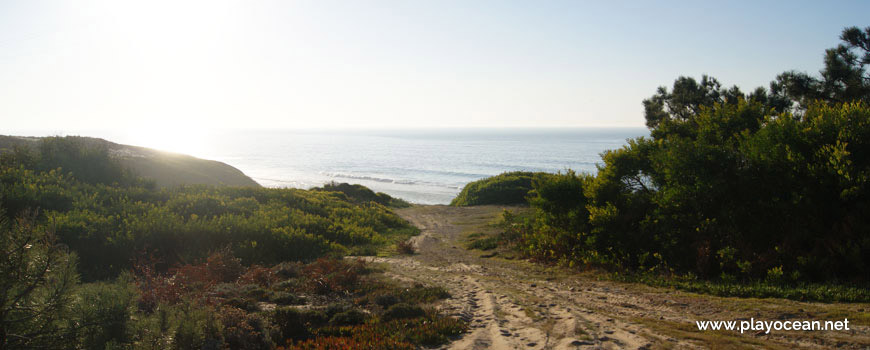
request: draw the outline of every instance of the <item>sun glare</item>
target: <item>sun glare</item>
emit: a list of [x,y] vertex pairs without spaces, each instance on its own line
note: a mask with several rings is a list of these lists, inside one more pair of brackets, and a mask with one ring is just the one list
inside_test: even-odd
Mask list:
[[134,134],[127,135],[127,144],[151,148],[163,151],[185,154],[200,157],[206,157],[208,147],[209,149],[207,133],[191,128],[147,128],[149,129],[139,130]]

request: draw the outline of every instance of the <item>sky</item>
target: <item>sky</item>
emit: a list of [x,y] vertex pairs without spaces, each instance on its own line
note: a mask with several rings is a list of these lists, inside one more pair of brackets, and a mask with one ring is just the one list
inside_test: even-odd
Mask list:
[[821,68],[824,49],[834,47],[844,26],[870,26],[870,1],[452,1],[162,1],[16,1],[0,0],[0,134],[40,133],[69,134],[83,129],[158,134],[166,130],[234,129],[492,127],[643,127],[642,100],[680,76],[712,75],[728,86],[737,85],[746,90],[766,85],[785,69],[816,73]]

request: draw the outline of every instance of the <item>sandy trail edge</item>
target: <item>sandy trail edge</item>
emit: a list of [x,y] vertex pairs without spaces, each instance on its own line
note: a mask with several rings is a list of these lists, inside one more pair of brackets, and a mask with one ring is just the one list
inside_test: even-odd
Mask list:
[[848,332],[776,332],[768,335],[730,331],[697,331],[695,320],[733,320],[742,317],[770,320],[787,319],[806,319],[856,310],[854,316],[860,319],[868,305],[803,303],[783,300],[720,298],[630,284],[598,281],[573,273],[519,261],[480,257],[481,252],[465,250],[461,241],[470,230],[487,230],[487,224],[500,215],[503,207],[489,206],[459,208],[444,206],[417,206],[399,210],[398,214],[422,230],[413,240],[419,254],[405,257],[367,259],[387,265],[389,276],[402,280],[444,286],[453,296],[439,307],[446,313],[470,321],[470,331],[446,347],[451,349],[616,349],[785,348],[839,348],[862,349],[870,348],[870,326],[857,324]]

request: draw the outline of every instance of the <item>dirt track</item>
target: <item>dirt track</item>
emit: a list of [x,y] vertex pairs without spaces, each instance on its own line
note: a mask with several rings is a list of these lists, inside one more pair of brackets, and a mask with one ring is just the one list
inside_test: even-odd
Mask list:
[[[420,206],[397,211],[401,215],[421,229],[423,233],[413,239],[419,254],[407,257],[372,259],[387,264],[390,277],[444,286],[449,289],[453,297],[440,306],[444,312],[468,320],[471,326],[471,331],[451,344],[449,349],[620,349],[699,348],[870,348],[869,306],[865,304],[836,304],[804,303],[775,299],[743,299],[714,297],[654,288],[633,284],[599,281],[591,276],[520,261],[482,257],[485,253],[465,249],[462,241],[468,233],[496,230],[488,224],[500,215],[502,208],[493,206],[458,208],[443,206]],[[853,331],[773,331],[770,335],[732,331],[697,331],[695,320],[732,320],[752,317],[765,320],[835,320],[850,317]]]

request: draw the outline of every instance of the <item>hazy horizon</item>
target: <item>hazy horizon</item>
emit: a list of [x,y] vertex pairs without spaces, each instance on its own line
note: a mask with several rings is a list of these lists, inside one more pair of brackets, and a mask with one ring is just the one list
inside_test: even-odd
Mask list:
[[429,136],[441,133],[457,136],[479,137],[488,134],[501,134],[513,132],[520,134],[539,133],[552,135],[569,134],[579,131],[605,131],[612,130],[646,134],[646,127],[502,127],[494,126],[492,127],[432,127],[352,128],[330,127],[310,128],[228,129],[166,130],[158,135],[145,133],[137,130],[83,129],[60,130],[42,129],[0,129],[0,135],[31,137],[66,136],[76,136],[100,138],[115,143],[150,148],[162,151],[180,153],[213,160],[215,156],[210,150],[219,144],[222,137],[232,134],[242,134],[246,135],[257,134],[337,134],[386,136],[412,136],[422,134]]

